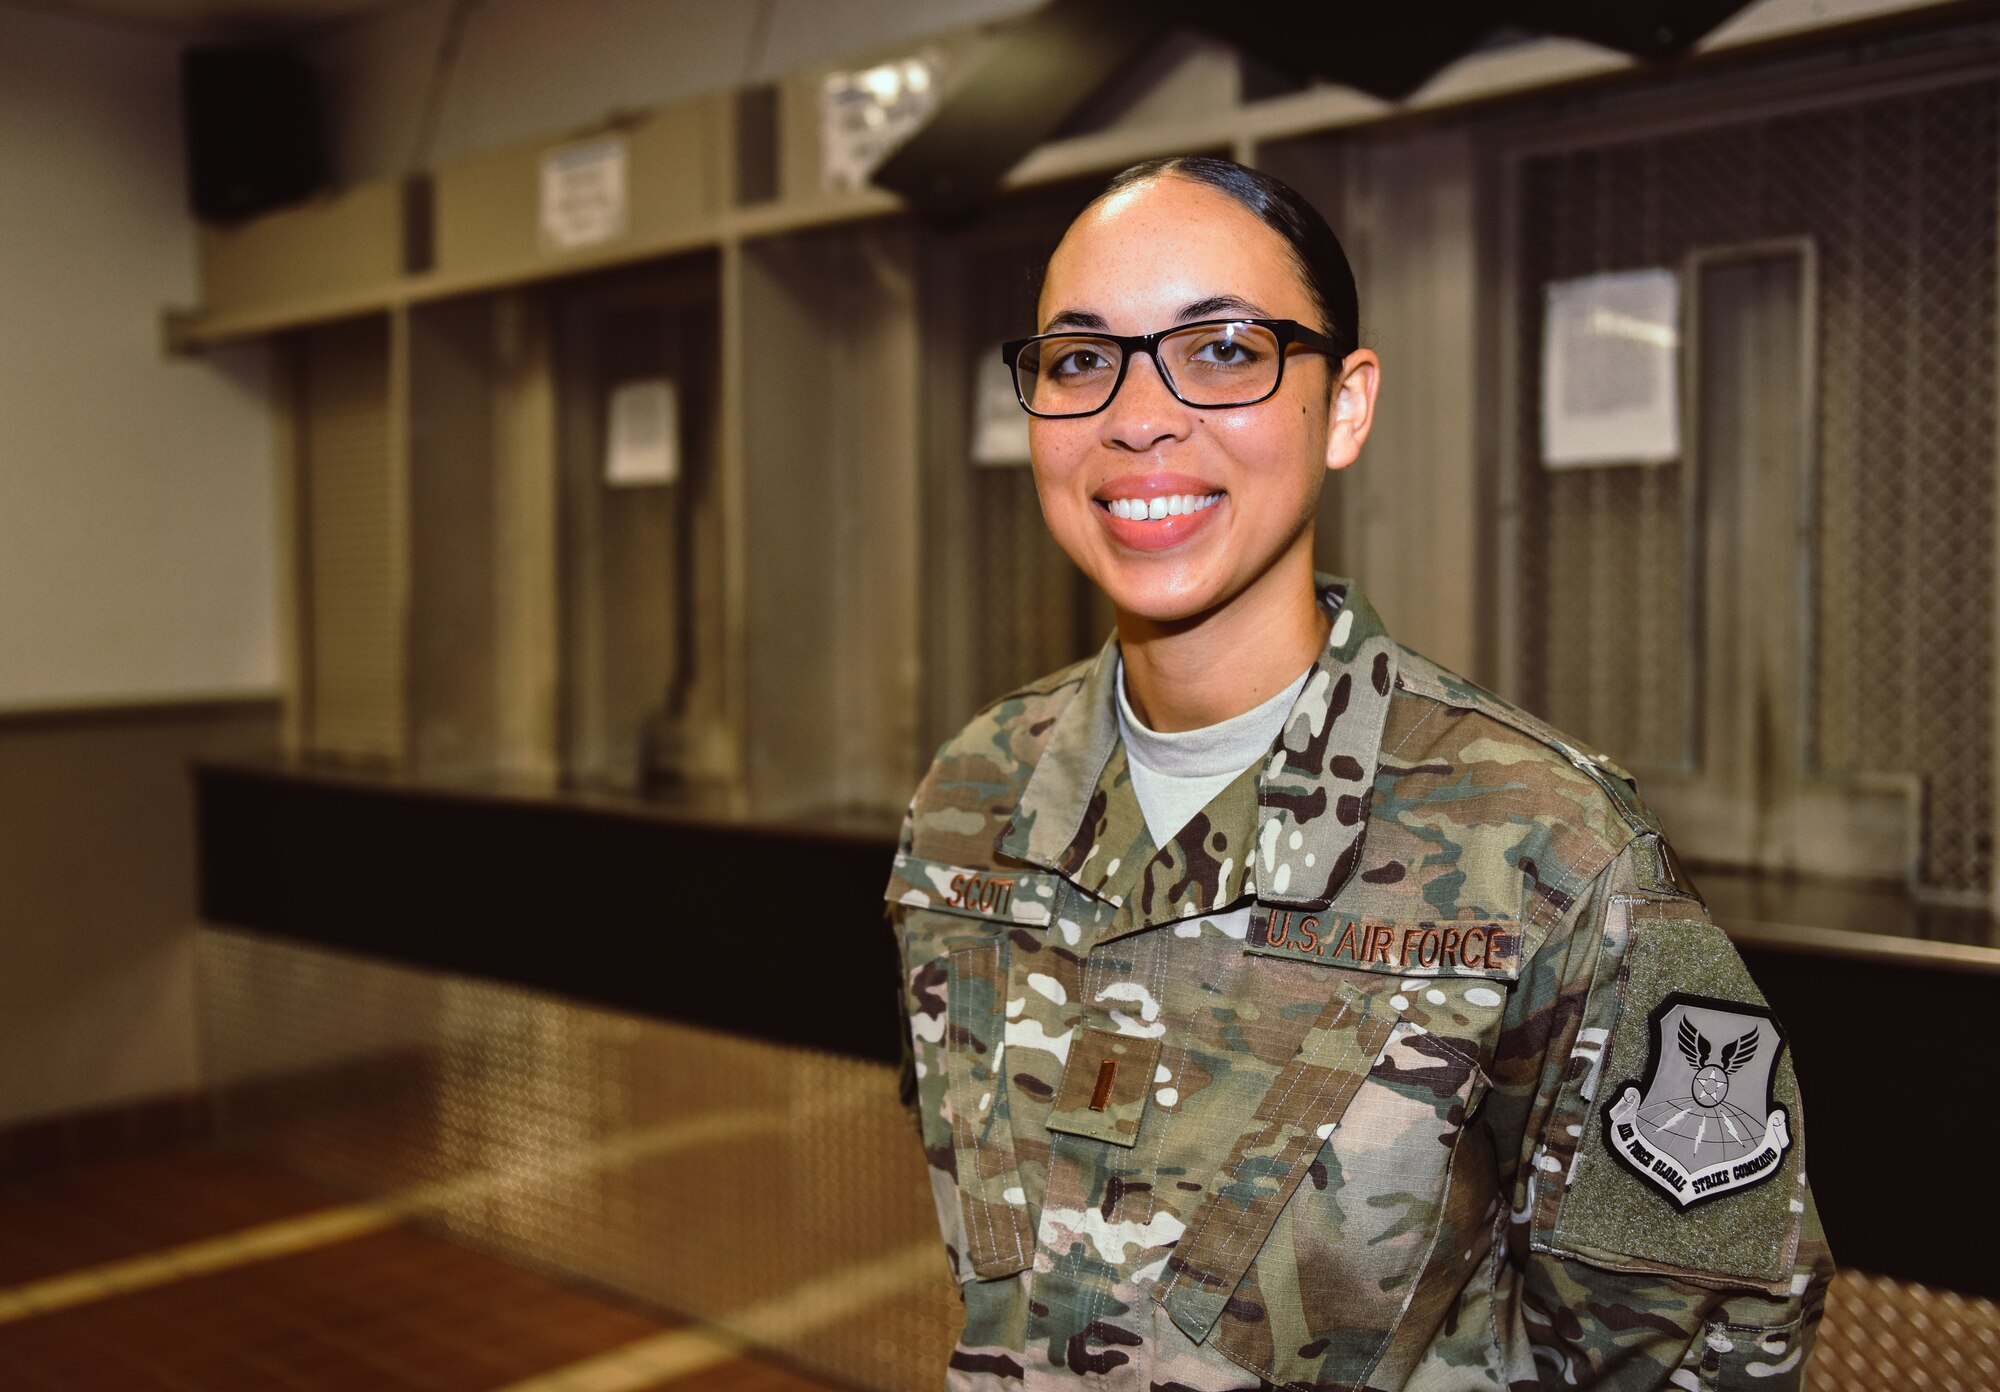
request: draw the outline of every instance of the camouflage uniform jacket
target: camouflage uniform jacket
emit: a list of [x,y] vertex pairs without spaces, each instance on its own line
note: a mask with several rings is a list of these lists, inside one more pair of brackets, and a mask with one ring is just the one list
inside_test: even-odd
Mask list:
[[1682,875],[1629,779],[1519,710],[1395,643],[1353,583],[1320,576],[1320,601],[1334,616],[1328,643],[1265,761],[1237,778],[1163,847],[1153,845],[1131,788],[1113,711],[1116,647],[999,700],[944,746],[914,799],[886,896],[902,954],[908,1049],[904,1074],[966,1318],[948,1380],[958,1390],[1084,1383],[1121,1392],[1214,1392],[1227,1388],[1778,1388],[1799,1387],[1832,1267],[1807,1185],[1795,1074],[1773,1022],[1761,1048],[1762,1098],[1778,1105],[1749,1181],[1684,1208],[1640,1162],[1657,1160],[1610,1104],[1658,1063],[1661,1008],[1688,999],[1750,1012],[1679,1019],[1675,1048],[1719,1077],[1756,1048],[1762,996]]

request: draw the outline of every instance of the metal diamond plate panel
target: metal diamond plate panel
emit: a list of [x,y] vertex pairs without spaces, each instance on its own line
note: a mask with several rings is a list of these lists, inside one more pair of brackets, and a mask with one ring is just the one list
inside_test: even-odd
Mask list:
[[201,1037],[222,1137],[314,1178],[367,1197],[393,1196],[421,1221],[528,1265],[604,1284],[776,1350],[807,1369],[882,1392],[935,1388],[951,1346],[959,1308],[939,1242],[921,1154],[899,1102],[892,1068],[599,1010],[515,987],[451,977],[229,930],[206,928],[200,933]]

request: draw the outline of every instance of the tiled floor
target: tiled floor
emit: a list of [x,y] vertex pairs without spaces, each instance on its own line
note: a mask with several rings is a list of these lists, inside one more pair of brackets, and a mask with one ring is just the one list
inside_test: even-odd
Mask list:
[[337,1200],[319,1187],[247,1161],[204,1149],[167,1151],[80,1166],[29,1179],[0,1182],[0,1288],[125,1258],[325,1207]]
[[[247,1158],[204,1147],[109,1161],[0,1185],[0,1392],[659,1392],[833,1392],[826,1384],[746,1353],[730,1335],[680,1323],[607,1295],[561,1282],[442,1239],[407,1223],[393,1204],[360,1203]],[[1891,1387],[1968,1392],[2000,1386],[2000,1306],[1869,1276],[1843,1272],[1833,1292],[1814,1364],[1813,1384],[1835,1390]]]
[[433,1236],[386,1213],[224,1152],[195,1148],[122,1159],[0,1185],[0,1388],[70,1392],[608,1392],[824,1392],[824,1385],[744,1354],[728,1339],[551,1279]]

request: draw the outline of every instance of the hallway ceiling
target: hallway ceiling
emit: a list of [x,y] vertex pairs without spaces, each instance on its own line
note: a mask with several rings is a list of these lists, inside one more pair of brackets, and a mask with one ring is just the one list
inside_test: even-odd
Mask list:
[[1154,44],[1176,25],[1197,28],[1295,79],[1333,81],[1390,102],[1406,97],[1444,67],[1501,35],[1551,35],[1583,40],[1642,61],[1663,62],[1683,56],[1750,0],[1430,0],[1420,5],[1358,7],[1341,5],[1216,7],[1208,0],[1052,0],[1010,32],[971,77],[946,97],[928,123],[877,167],[872,181],[942,219],[962,216],[997,187],[1005,173],[1036,145],[1054,136],[1112,80],[1141,63]]
[[267,34],[294,32],[385,7],[397,0],[33,0],[32,7],[57,12],[134,22],[152,27],[203,32],[247,32]]

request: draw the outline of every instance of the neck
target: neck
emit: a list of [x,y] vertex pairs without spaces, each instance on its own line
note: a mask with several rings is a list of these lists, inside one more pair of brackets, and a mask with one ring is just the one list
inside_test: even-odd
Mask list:
[[1128,698],[1136,714],[1153,730],[1169,733],[1201,728],[1249,711],[1285,687],[1314,661],[1327,639],[1329,620],[1319,608],[1313,588],[1310,552],[1304,550],[1273,567],[1225,605],[1191,619],[1162,623],[1120,611],[1117,624]]

